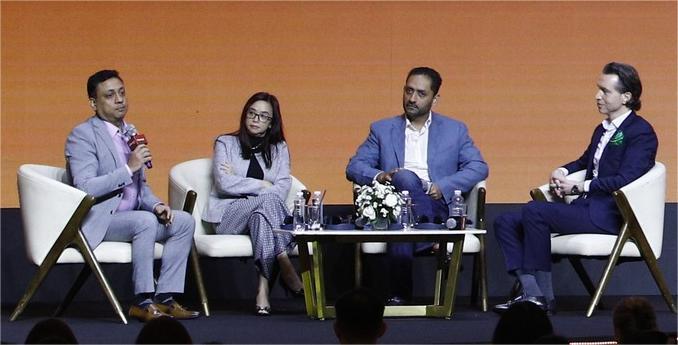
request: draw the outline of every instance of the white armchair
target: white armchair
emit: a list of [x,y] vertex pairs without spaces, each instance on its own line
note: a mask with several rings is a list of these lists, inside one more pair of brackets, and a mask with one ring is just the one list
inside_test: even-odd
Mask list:
[[[80,229],[81,224],[95,202],[95,198],[67,184],[66,169],[42,165],[25,164],[20,167],[17,173],[19,196],[26,250],[28,257],[38,268],[27,289],[10,317],[11,322],[15,320],[22,312],[51,269],[57,264],[73,264],[86,263],[70,291],[55,312],[56,316],[62,313],[89,276],[93,271],[109,301],[122,321],[126,324],[127,320],[117,299],[100,267],[99,263],[131,263],[131,243],[104,241],[92,252]],[[162,253],[162,245],[156,244],[154,256],[158,259]]]
[[[474,260],[472,278],[472,284],[471,299],[472,303],[476,303],[479,294],[481,299],[481,309],[486,312],[488,307],[487,296],[486,259],[485,250],[485,235],[477,235],[469,234],[464,237],[463,254],[473,255]],[[485,229],[485,217],[486,181],[481,181],[475,185],[473,189],[466,195],[467,209],[468,218],[472,221],[473,226],[467,228]],[[368,254],[382,254],[387,252],[387,244],[382,242],[365,242],[360,245],[360,250],[356,252],[356,264],[355,269],[356,279],[356,285],[360,285],[362,265],[361,253]],[[453,243],[448,243],[447,250],[451,254],[453,247]]]
[[[249,258],[253,256],[252,245],[249,235],[223,235],[215,234],[211,225],[201,220],[212,186],[212,158],[201,158],[179,163],[170,170],[169,183],[169,194],[170,204],[173,209],[182,209],[192,215],[196,222],[194,238],[195,242],[195,249],[200,256],[220,258]],[[292,184],[285,203],[290,211],[293,207],[293,200],[297,192],[305,190],[305,186],[297,179],[292,176]],[[208,311],[208,303],[204,286],[199,286],[201,292],[203,307]],[[200,272],[197,256],[193,256],[192,264],[195,272]],[[298,254],[298,248],[294,248],[294,255]]]
[[[661,254],[663,236],[666,180],[666,169],[662,163],[656,162],[655,166],[644,175],[613,193],[615,200],[623,218],[623,223],[618,235],[590,234],[551,235],[551,249],[553,257],[567,257],[592,297],[585,316],[590,317],[598,303],[615,266],[626,261],[645,261],[669,308],[676,314],[676,307],[665,280],[657,264],[657,260]],[[607,264],[597,287],[593,285],[580,260],[581,258],[600,259],[607,259]],[[552,196],[548,191],[548,185],[543,185],[531,191],[531,195],[534,200],[554,201]],[[584,181],[585,171],[581,170],[567,176],[576,181]],[[567,197],[565,202],[570,203],[573,198]]]

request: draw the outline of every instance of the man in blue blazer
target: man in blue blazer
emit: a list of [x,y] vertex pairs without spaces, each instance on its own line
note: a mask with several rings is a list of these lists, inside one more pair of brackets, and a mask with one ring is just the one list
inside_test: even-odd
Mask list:
[[[173,299],[173,294],[183,293],[187,259],[191,249],[195,224],[193,218],[186,212],[172,210],[155,196],[147,184],[144,168],[151,162],[151,154],[147,145],[141,144],[132,149],[127,145],[128,125],[124,120],[128,107],[123,81],[116,70],[102,70],[89,77],[87,85],[90,106],[96,114],[74,128],[67,139],[65,150],[68,172],[74,186],[97,198],[97,202],[91,209],[82,226],[83,233],[92,249],[96,248],[102,241],[132,242],[133,283],[137,301],[129,308],[129,315],[144,321],[164,316],[184,319],[198,317],[198,312],[186,310]],[[156,241],[164,243],[160,273],[156,287],[153,274],[154,249]]]
[[[414,216],[421,221],[442,223],[448,218],[450,203],[455,190],[470,191],[476,183],[485,179],[488,174],[488,167],[470,137],[466,126],[461,122],[430,111],[432,106],[437,103],[442,80],[438,72],[428,67],[416,67],[409,72],[403,92],[403,102],[404,114],[381,120],[371,124],[369,136],[349,161],[346,171],[347,179],[361,185],[370,184],[375,180],[381,183],[391,182],[398,191],[408,190],[414,202]],[[388,246],[390,273],[390,297],[388,303],[392,305],[403,304],[412,297],[412,257],[415,252],[432,248],[430,243],[395,243]]]
[[[507,270],[520,281],[523,293],[516,298],[493,308],[497,312],[504,312],[513,303],[524,301],[535,303],[544,310],[553,311],[555,307],[551,276],[550,234],[594,233],[615,234],[619,232],[622,220],[612,193],[643,175],[654,166],[658,143],[656,135],[651,125],[635,113],[641,106],[642,85],[636,69],[626,64],[611,62],[604,67],[597,83],[599,89],[596,95],[598,111],[606,117],[595,129],[589,145],[580,158],[553,171],[550,180],[551,193],[559,197],[566,195],[581,195],[570,204],[532,201],[523,207],[521,212],[504,214],[495,219],[494,228],[497,240],[504,254]],[[567,179],[568,173],[586,169],[585,182],[576,183]]]

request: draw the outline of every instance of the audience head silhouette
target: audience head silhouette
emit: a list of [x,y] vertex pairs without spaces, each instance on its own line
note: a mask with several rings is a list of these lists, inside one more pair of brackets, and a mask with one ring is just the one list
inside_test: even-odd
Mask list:
[[341,344],[353,344],[357,343],[368,344],[375,344],[380,337],[385,333],[387,327],[383,320],[384,304],[381,299],[369,290],[365,288],[359,288],[348,292],[343,295],[335,303],[336,319],[334,325],[334,331]]
[[496,344],[528,344],[535,343],[539,338],[553,334],[553,327],[545,311],[540,308],[536,305],[530,302],[520,302],[512,305],[509,308],[500,318],[495,329],[492,342]]
[[184,326],[180,322],[173,318],[167,317],[161,317],[147,322],[141,330],[136,339],[136,344],[193,344],[192,339]]
[[78,344],[77,340],[70,327],[62,320],[54,318],[50,318],[41,321],[34,325],[34,326],[30,331],[25,341],[26,344]]
[[[651,304],[647,299],[640,297],[628,297],[621,300],[615,307],[613,313],[613,321],[615,336],[618,343],[648,343],[647,341],[654,343],[653,338],[657,338],[661,333],[657,328],[655,312]],[[664,343],[667,337],[664,334]]]

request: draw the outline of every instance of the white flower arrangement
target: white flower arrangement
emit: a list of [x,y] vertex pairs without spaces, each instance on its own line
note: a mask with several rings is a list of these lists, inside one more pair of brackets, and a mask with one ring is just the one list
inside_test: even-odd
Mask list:
[[363,217],[366,222],[373,225],[379,221],[385,221],[396,222],[401,212],[401,208],[404,204],[400,195],[395,189],[395,187],[389,184],[384,184],[374,181],[372,185],[364,185],[357,189],[357,197],[355,203],[358,215],[358,217]]

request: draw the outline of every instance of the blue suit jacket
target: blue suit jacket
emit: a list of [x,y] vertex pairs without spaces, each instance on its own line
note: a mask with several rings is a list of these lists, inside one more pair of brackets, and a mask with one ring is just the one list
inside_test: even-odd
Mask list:
[[[621,217],[613,197],[612,193],[643,175],[654,166],[658,144],[658,140],[652,126],[643,118],[632,112],[623,122],[614,134],[613,139],[621,131],[624,138],[617,145],[611,141],[607,144],[599,161],[598,178],[592,180],[587,197],[589,204],[589,216],[595,225],[608,230],[619,231],[621,223]],[[580,158],[563,166],[570,172],[586,169],[586,180],[593,179],[593,160],[596,149],[604,130],[602,124],[597,126],[593,133],[590,144]],[[583,202],[581,198],[574,202]]]
[[[82,230],[90,246],[94,249],[103,239],[114,214],[122,199],[122,188],[134,182],[126,167],[126,162],[120,160],[113,142],[103,120],[95,116],[93,116],[86,121],[75,127],[69,135],[66,142],[65,153],[67,162],[66,167],[72,182],[73,186],[97,198],[97,203],[91,209],[86,217],[82,226]],[[153,208],[160,200],[155,196],[146,182],[144,167],[135,173],[140,175],[139,182],[138,209],[152,212]]]
[[[456,188],[465,192],[470,191],[476,183],[485,179],[488,175],[488,167],[480,152],[474,145],[468,133],[467,127],[461,122],[433,112],[429,130],[427,164],[430,178],[441,190],[445,200],[449,203]],[[346,171],[346,178],[360,185],[369,184],[380,171],[390,171],[396,168],[403,168],[405,151],[405,132],[406,122],[404,114],[374,122],[370,127],[370,133],[364,143],[359,146],[355,155],[350,159]]]

